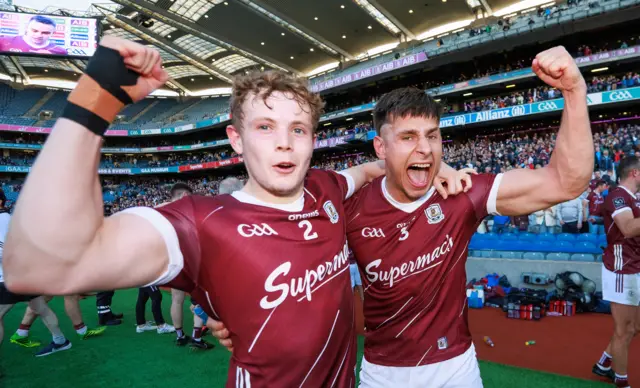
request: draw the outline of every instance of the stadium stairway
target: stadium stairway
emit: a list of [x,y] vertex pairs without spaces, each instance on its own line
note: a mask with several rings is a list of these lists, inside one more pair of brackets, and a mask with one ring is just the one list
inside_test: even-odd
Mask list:
[[24,115],[28,117],[32,117],[37,115],[40,111],[42,106],[48,101],[55,95],[55,91],[46,91],[48,92],[34,104]]
[[159,100],[154,101],[132,117],[125,122],[130,123],[132,123],[139,119],[140,117],[144,116],[147,112],[155,107],[159,102]]

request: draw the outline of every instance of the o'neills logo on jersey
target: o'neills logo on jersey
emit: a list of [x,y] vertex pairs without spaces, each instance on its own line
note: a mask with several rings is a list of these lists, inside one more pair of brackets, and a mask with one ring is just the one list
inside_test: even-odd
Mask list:
[[382,259],[378,259],[368,264],[365,269],[367,279],[372,283],[378,281],[383,282],[391,288],[396,283],[408,277],[427,270],[443,263],[440,261],[435,261],[451,251],[454,244],[453,239],[447,234],[445,240],[440,246],[438,246],[430,253],[419,256],[414,260],[406,262],[399,266],[392,266],[388,271],[374,271],[382,264]]
[[319,212],[320,211],[316,210],[314,211],[309,213],[299,214],[290,215],[288,216],[288,220],[293,221],[301,220],[305,219],[314,218],[319,216]]
[[284,302],[289,296],[293,297],[302,296],[297,300],[299,302],[305,299],[312,301],[312,293],[330,281],[349,268],[348,254],[349,252],[348,246],[346,242],[341,251],[333,257],[333,260],[325,262],[314,269],[307,269],[304,277],[290,278],[286,278],[292,266],[291,262],[286,262],[277,267],[267,278],[264,285],[267,295],[260,300],[260,307],[266,310],[275,308]]

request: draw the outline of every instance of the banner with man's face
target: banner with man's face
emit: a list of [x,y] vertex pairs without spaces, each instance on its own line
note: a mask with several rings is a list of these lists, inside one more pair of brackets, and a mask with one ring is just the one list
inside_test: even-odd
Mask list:
[[0,12],[0,53],[17,55],[22,54],[34,54],[85,57],[91,57],[95,51],[98,43],[97,28],[97,19],[32,14],[28,13]]

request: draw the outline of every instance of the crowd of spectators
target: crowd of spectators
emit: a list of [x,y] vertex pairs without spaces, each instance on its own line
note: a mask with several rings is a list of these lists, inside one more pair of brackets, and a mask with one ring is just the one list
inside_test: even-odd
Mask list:
[[[457,169],[469,167],[479,172],[498,173],[520,168],[536,169],[548,164],[555,145],[557,127],[458,139],[445,143],[443,149],[443,161]],[[600,220],[589,213],[590,202],[594,200],[586,192],[577,199],[522,217],[489,217],[479,227],[480,234],[490,231],[498,233],[518,231],[581,233],[601,233]],[[616,180],[615,171],[620,159],[626,155],[640,156],[640,125],[631,124],[623,125],[608,124],[594,125],[595,164],[591,189],[606,193],[606,189]],[[155,177],[103,177],[102,181],[107,214],[133,206],[156,206],[167,201],[169,187],[179,180],[170,176]],[[372,151],[352,153],[325,154],[312,160],[312,167],[339,171],[363,163],[377,159]],[[197,177],[185,180],[198,195],[215,195],[218,191],[218,186],[223,177]],[[20,191],[20,183],[13,181],[11,190]],[[368,128],[366,123],[360,123],[358,128]],[[238,176],[241,180],[246,180],[246,176]]]

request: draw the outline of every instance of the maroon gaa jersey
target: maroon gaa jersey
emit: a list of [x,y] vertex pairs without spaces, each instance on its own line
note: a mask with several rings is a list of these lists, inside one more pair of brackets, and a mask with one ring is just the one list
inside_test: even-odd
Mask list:
[[589,212],[590,216],[601,216],[601,208],[604,201],[603,196],[599,193],[593,191],[588,194],[587,199],[589,206]]
[[365,292],[364,308],[366,335],[364,356],[368,362],[379,365],[398,367],[417,366],[445,361],[462,354],[471,347],[472,341],[467,322],[466,277],[465,267],[468,245],[481,220],[489,214],[496,214],[496,197],[502,175],[481,174],[473,177],[473,185],[471,191],[444,199],[432,188],[423,198],[409,204],[398,203],[387,192],[384,178],[379,178],[361,189],[346,203],[348,240],[358,263]]
[[234,349],[229,366],[227,387],[355,387],[356,350],[353,297],[351,289],[345,217],[343,202],[353,191],[353,179],[349,176],[321,170],[310,170],[305,181],[304,194],[296,203],[278,206],[266,204],[242,192],[212,197],[190,196],[156,209],[143,208],[127,211],[139,214],[150,220],[163,235],[172,258],[168,274],[155,283],[168,285],[191,293],[209,315],[223,321],[231,333]]
[[607,246],[603,255],[603,264],[610,271],[621,274],[633,274],[640,273],[640,237],[625,238],[615,223],[614,218],[622,212],[631,211],[634,218],[640,217],[640,200],[626,187],[620,185],[613,189],[610,189],[603,206],[601,212],[604,218],[604,223],[607,239]]
[[36,47],[32,46],[24,40],[23,36],[17,36],[13,37],[0,37],[0,51],[9,52],[34,53],[38,53],[62,55],[67,55],[67,51],[64,48],[52,43],[42,47]]

